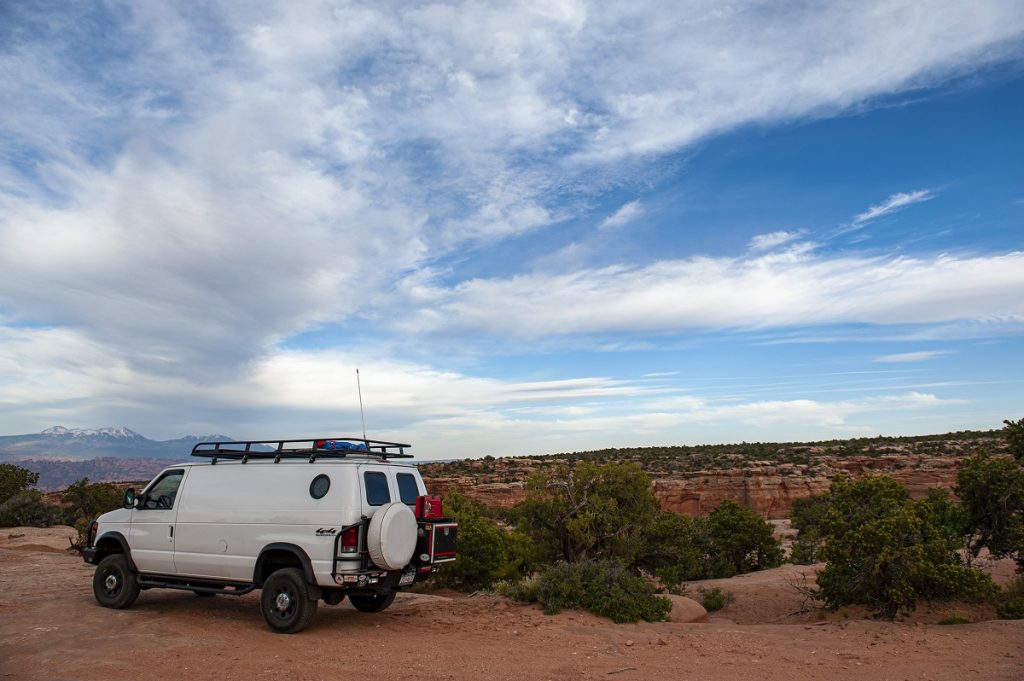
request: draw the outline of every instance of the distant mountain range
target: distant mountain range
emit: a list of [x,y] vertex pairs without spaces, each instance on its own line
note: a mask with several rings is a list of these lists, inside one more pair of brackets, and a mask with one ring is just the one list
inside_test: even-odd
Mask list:
[[125,427],[118,427],[94,429],[73,429],[57,426],[35,434],[0,436],[0,462],[33,459],[49,459],[82,460],[98,458],[136,459],[149,458],[182,460],[189,456],[194,444],[205,441],[232,441],[231,437],[222,434],[188,435],[176,439],[160,441],[150,439]]

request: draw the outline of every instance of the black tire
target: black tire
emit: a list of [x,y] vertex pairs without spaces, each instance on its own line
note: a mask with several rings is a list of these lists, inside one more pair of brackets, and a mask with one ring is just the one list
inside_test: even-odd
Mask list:
[[94,596],[99,604],[104,607],[119,609],[126,608],[133,604],[139,595],[140,589],[136,575],[129,568],[126,556],[122,554],[111,554],[102,559],[98,565],[94,574],[93,583]]
[[362,612],[373,613],[382,611],[390,606],[393,602],[397,592],[390,591],[386,593],[366,594],[353,594],[349,596],[349,600],[356,609]]
[[270,629],[274,632],[292,634],[303,630],[308,626],[317,609],[318,601],[310,598],[309,589],[302,571],[296,568],[284,568],[273,572],[263,585],[261,595],[261,611]]

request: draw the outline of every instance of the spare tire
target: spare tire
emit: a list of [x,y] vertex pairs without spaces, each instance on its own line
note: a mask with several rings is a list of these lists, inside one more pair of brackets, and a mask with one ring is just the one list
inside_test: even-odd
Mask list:
[[415,551],[417,539],[417,523],[414,514],[403,502],[393,502],[378,509],[371,518],[367,535],[367,549],[374,564],[383,569],[396,570],[404,568],[410,561]]

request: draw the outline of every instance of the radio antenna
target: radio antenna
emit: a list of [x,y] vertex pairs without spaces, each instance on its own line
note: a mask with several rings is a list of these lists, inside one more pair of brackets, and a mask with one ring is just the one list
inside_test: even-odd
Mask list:
[[359,399],[362,428],[363,437],[364,441],[367,439],[366,435],[365,420],[365,416],[363,406],[363,402],[361,392],[361,386],[359,369],[357,367],[356,372],[357,384],[357,388]]

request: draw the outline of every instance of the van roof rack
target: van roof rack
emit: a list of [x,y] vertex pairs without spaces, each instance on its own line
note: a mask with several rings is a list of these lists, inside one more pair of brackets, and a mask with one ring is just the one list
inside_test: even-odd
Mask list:
[[283,459],[307,459],[310,463],[323,458],[347,458],[351,456],[373,457],[386,460],[392,458],[413,458],[412,454],[405,453],[405,448],[410,448],[409,444],[372,440],[360,437],[320,437],[296,439],[199,442],[192,449],[192,456],[211,458],[211,463],[216,464],[218,460],[241,460],[244,464],[250,459],[273,459],[276,464]]

